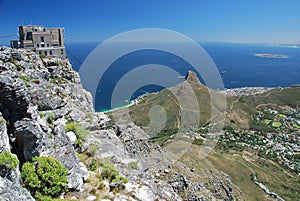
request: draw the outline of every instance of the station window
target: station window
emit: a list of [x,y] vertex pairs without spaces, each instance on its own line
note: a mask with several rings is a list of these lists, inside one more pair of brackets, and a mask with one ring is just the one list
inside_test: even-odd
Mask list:
[[49,54],[52,55],[52,51],[50,49]]
[[45,37],[41,36],[41,42],[44,42],[44,38]]

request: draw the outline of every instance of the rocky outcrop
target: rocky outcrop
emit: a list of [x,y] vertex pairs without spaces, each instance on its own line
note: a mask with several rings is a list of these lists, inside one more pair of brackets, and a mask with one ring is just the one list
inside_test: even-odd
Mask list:
[[1,111],[0,113],[0,140],[1,138],[0,143],[0,153],[4,151],[6,152],[10,152],[10,148],[9,139],[7,133],[6,121],[3,117]]
[[[69,171],[68,178],[68,187],[72,189],[80,190],[84,180],[89,176],[85,169],[79,161],[74,150],[73,144],[66,134],[64,127],[67,121],[72,121],[81,123],[87,128],[91,127],[99,129],[98,123],[100,120],[93,110],[91,95],[82,88],[78,74],[73,71],[68,61],[61,60],[56,62],[42,61],[36,53],[24,50],[14,50],[3,46],[0,51],[0,120],[0,133],[1,139],[0,146],[1,150],[8,151],[12,148],[19,158],[21,162],[29,161],[35,156],[52,156],[59,160]],[[89,114],[89,118],[87,120],[87,114]]]
[[7,179],[0,177],[0,200],[3,201],[19,200],[26,201],[33,201],[35,200],[26,189],[23,188]]
[[27,107],[30,102],[30,96],[29,96],[27,88],[24,83],[19,77],[17,73],[10,71],[5,71],[0,74],[0,99],[3,105],[4,105],[11,111],[19,111],[26,110]]

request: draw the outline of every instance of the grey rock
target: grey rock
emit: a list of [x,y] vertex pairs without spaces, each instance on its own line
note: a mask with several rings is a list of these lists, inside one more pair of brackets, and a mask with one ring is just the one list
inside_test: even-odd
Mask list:
[[0,153],[4,151],[6,152],[10,152],[10,149],[9,138],[7,134],[6,120],[2,117],[2,113],[0,111],[0,140],[1,138],[0,143]]
[[19,200],[22,201],[33,201],[35,200],[26,189],[23,188],[7,179],[0,177],[0,200],[7,201]]
[[49,89],[48,86],[42,85],[43,86],[36,87],[29,90],[29,93],[31,97],[31,103],[38,106],[38,108],[40,111],[49,110],[54,110],[62,107],[65,106],[66,103],[64,102],[62,97],[61,97],[63,94],[62,90],[58,88],[54,85],[49,85],[50,87]]
[[188,187],[189,186],[187,181],[185,177],[182,175],[178,175],[177,177],[172,180],[168,181],[169,185],[170,183],[173,189],[176,193],[181,193],[185,191]]
[[84,179],[85,181],[88,177],[88,173],[85,171],[76,155],[73,147],[66,134],[62,124],[60,125],[55,126],[54,131],[54,142],[55,150],[48,154],[56,158],[67,168],[68,172],[68,188],[79,190],[81,189],[83,182]]
[[76,140],[77,140],[77,138],[74,132],[72,131],[67,132],[66,134],[68,137],[71,143],[74,145]]
[[20,61],[22,58],[21,54],[19,53],[21,52],[16,51],[12,51],[11,53],[11,57],[16,60]]
[[10,109],[11,110],[22,110],[26,109],[30,102],[30,96],[29,96],[27,88],[24,83],[17,75],[12,72],[4,72],[0,74],[0,99],[6,107]]
[[25,160],[31,160],[32,157],[41,155],[42,153],[46,153],[51,146],[48,136],[42,129],[38,121],[27,118],[25,118],[21,120],[14,123],[16,140],[17,140],[18,144],[23,152],[23,153]]

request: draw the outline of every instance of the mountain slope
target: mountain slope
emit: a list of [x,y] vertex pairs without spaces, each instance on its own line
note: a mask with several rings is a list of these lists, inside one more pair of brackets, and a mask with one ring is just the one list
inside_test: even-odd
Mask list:
[[[204,148],[203,145],[209,135],[208,130],[211,119],[211,103],[209,92],[218,94],[222,92],[213,91],[201,84],[194,73],[189,72],[185,82],[169,89],[166,89],[159,93],[145,96],[135,105],[130,108],[130,115],[137,125],[147,128],[151,122],[148,113],[152,106],[157,105],[164,107],[167,117],[166,127],[159,133],[154,136],[154,141],[162,145],[167,149],[173,151],[179,149],[181,142],[190,142],[184,153],[177,160],[191,169],[195,169],[195,173],[198,174],[197,178],[207,178],[208,174],[207,171],[224,172],[229,176],[233,184],[234,191],[238,200],[274,200],[274,195],[269,196],[259,184],[264,184],[271,192],[275,192],[276,196],[281,197],[285,200],[297,200],[300,194],[299,187],[299,177],[296,175],[300,172],[299,153],[299,145],[297,145],[297,138],[299,141],[300,127],[299,115],[300,95],[300,86],[296,86],[284,88],[275,88],[263,93],[259,94],[243,96],[226,96],[226,105],[227,103],[225,125],[216,148],[206,158],[201,159],[201,153]],[[201,117],[199,127],[194,129],[198,131],[191,137],[186,136],[180,137],[182,135],[177,133],[180,124],[181,117],[180,109],[184,110],[176,99],[177,94],[184,94],[182,87],[187,81],[191,85],[196,95],[199,106],[199,113]],[[293,151],[288,151],[290,146],[294,146]],[[207,188],[213,188],[209,184],[205,183]],[[218,111],[222,114],[221,106]],[[254,175],[258,176],[256,181]]]

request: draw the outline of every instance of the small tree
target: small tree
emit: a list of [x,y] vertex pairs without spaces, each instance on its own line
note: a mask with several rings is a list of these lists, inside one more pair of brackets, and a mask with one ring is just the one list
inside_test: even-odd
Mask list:
[[52,157],[34,157],[32,163],[26,162],[22,167],[21,178],[22,176],[24,186],[37,198],[44,196],[56,196],[62,192],[67,183],[67,169],[56,159]]

